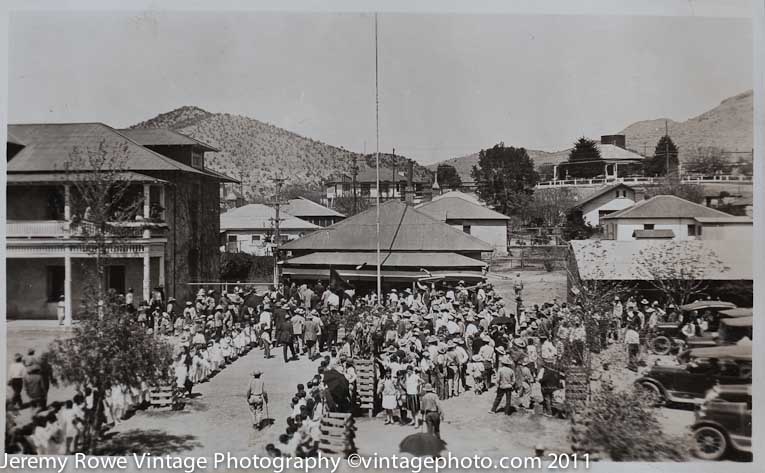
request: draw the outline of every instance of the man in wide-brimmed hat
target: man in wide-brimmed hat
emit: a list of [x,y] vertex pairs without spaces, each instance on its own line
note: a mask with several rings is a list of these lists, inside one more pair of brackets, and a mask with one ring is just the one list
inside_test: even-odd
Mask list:
[[268,403],[268,397],[266,392],[261,370],[256,369],[252,372],[252,376],[248,384],[246,395],[247,402],[252,416],[253,428],[260,430],[263,426],[263,413],[265,405]]
[[504,411],[506,415],[511,415],[511,404],[512,390],[515,384],[515,373],[512,368],[513,362],[507,355],[500,357],[500,366],[497,373],[497,387],[496,396],[491,409],[489,413],[496,413],[503,397],[506,397]]
[[428,433],[432,434],[439,438],[440,438],[440,422],[443,420],[444,416],[440,406],[438,398],[433,387],[430,383],[427,383],[423,390],[424,393],[420,402],[420,408],[427,427]]

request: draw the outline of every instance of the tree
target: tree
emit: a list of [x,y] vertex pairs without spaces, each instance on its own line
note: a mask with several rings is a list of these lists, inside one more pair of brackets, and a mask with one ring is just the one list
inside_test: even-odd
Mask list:
[[569,154],[568,160],[566,168],[569,176],[575,178],[591,178],[603,174],[604,168],[603,164],[599,162],[602,158],[596,141],[581,136],[575,143],[574,147]]
[[595,395],[583,412],[583,423],[586,431],[581,434],[590,444],[600,448],[613,461],[681,461],[686,458],[689,446],[686,439],[666,436],[658,419],[650,397],[640,390],[628,389],[617,391],[608,386]]
[[359,195],[356,199],[356,210],[354,213],[354,197],[351,195],[344,195],[346,196],[337,197],[334,202],[334,206],[335,210],[343,214],[347,217],[360,213],[370,208],[371,205],[368,199]]
[[574,240],[581,240],[588,239],[597,233],[598,229],[588,224],[584,219],[581,210],[574,208],[570,208],[566,213],[566,219],[562,234],[563,239],[567,241]]
[[679,166],[678,153],[678,149],[672,140],[668,135],[664,135],[659,140],[656,145],[653,157],[644,161],[644,171],[647,176],[656,176],[677,175]]
[[687,163],[683,168],[690,173],[701,174],[706,176],[730,172],[732,165],[725,157],[723,149],[711,147],[698,147],[694,159]]
[[637,264],[643,273],[644,279],[652,286],[664,295],[666,301],[678,307],[690,302],[693,297],[703,294],[708,287],[707,275],[710,270],[717,273],[724,272],[728,269],[719,258],[714,251],[705,247],[698,241],[684,241],[680,242],[670,241],[648,246],[640,250],[637,256]]
[[552,227],[564,224],[568,212],[576,203],[576,194],[573,188],[569,187],[552,187],[554,188],[539,189],[535,190],[532,200],[526,208],[524,214],[524,219],[527,224]]
[[[77,234],[89,252],[95,256],[95,269],[83,268],[84,280],[83,300],[78,312],[79,322],[70,338],[55,340],[50,347],[50,361],[58,370],[62,381],[78,388],[89,387],[93,389],[95,412],[85,427],[84,438],[86,452],[92,452],[100,433],[103,419],[103,401],[108,389],[121,383],[131,388],[140,387],[142,382],[152,385],[168,379],[172,355],[172,346],[148,332],[124,306],[124,299],[113,290],[104,290],[104,273],[111,257],[110,249],[120,245],[120,239],[135,237],[137,209],[143,206],[142,195],[134,192],[125,170],[128,157],[127,143],[109,145],[102,141],[94,148],[74,149],[65,165],[67,172],[67,183],[74,188],[74,211]],[[139,222],[138,231],[142,231],[144,226],[151,226],[151,222]]]
[[500,212],[506,215],[513,215],[519,212],[531,201],[534,187],[538,181],[538,175],[534,168],[533,162],[524,148],[505,147],[504,143],[500,143],[491,148],[480,151],[478,164],[472,167],[471,175],[478,184],[477,192],[480,198]]
[[703,186],[696,184],[684,183],[679,179],[677,175],[665,177],[664,179],[657,181],[657,184],[645,187],[645,197],[650,198],[659,195],[673,195],[689,201],[701,204],[705,201],[705,195]]
[[458,189],[462,185],[462,181],[454,166],[446,164],[439,164],[437,168],[437,181],[442,188],[449,189]]

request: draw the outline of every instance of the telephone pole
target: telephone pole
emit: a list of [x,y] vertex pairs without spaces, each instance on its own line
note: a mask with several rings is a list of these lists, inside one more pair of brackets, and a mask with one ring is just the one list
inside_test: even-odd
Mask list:
[[272,220],[274,227],[274,245],[273,249],[274,263],[274,286],[278,288],[280,274],[279,273],[279,268],[278,264],[279,260],[279,251],[281,239],[280,234],[280,210],[281,205],[287,203],[281,201],[281,189],[285,179],[283,178],[273,178],[272,180],[276,186],[275,199],[268,204],[275,208],[275,216]]
[[358,211],[357,204],[357,192],[356,188],[357,182],[357,177],[359,170],[357,159],[357,155],[354,154],[352,158],[352,164],[351,168],[352,182],[353,212],[354,216]]
[[666,173],[666,177],[669,178],[670,169],[669,168],[669,148],[668,146],[669,142],[668,127],[668,123],[666,119],[665,122],[665,159]]
[[397,161],[395,152],[395,148],[393,148],[392,153],[393,173],[392,180],[393,192],[392,196],[395,200],[396,194],[396,167]]

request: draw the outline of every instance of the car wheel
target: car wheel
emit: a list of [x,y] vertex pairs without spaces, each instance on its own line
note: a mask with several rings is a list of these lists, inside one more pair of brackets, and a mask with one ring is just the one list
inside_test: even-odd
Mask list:
[[672,348],[672,340],[665,336],[657,336],[651,340],[651,349],[654,354],[661,355],[666,355],[670,353]]
[[652,382],[644,381],[639,384],[639,388],[648,396],[652,398],[654,406],[660,406],[665,403],[665,399],[663,394],[660,388],[656,384]]
[[703,426],[694,430],[694,453],[700,458],[706,460],[720,460],[726,452],[728,443],[725,434],[715,427],[709,426]]

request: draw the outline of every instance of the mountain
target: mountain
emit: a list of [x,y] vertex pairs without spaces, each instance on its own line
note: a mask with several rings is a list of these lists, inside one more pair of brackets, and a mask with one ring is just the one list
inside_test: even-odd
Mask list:
[[[698,116],[682,122],[667,120],[669,134],[679,149],[680,160],[686,162],[695,159],[699,148],[718,148],[730,152],[737,152],[733,155],[734,161],[739,152],[747,159],[752,159],[744,153],[751,153],[753,145],[753,94],[750,90],[724,100],[716,107]],[[665,118],[635,122],[619,133],[626,135],[626,147],[640,154],[652,155],[656,144],[665,131]],[[455,167],[463,181],[472,181],[470,174],[472,168],[478,161],[478,152],[469,155],[445,160],[428,166],[434,172],[439,164],[448,164]],[[527,150],[537,167],[548,164],[556,164],[566,160],[570,149],[553,152],[534,150]]]
[[[712,147],[731,152],[751,152],[753,147],[753,92],[750,90],[724,100],[715,108],[682,122],[666,119],[670,136],[679,149],[680,160],[686,162],[696,158],[698,149]],[[665,119],[661,118],[633,123],[620,132],[626,135],[627,147],[642,153],[645,145],[646,152],[652,156],[657,141],[665,134]]]
[[[252,118],[224,113],[212,113],[195,106],[183,106],[132,126],[131,128],[168,128],[209,144],[222,151],[206,154],[206,166],[242,181],[246,201],[261,201],[271,197],[276,189],[271,178],[284,176],[286,188],[296,190],[318,190],[326,179],[337,174],[349,172],[353,156],[357,157],[360,172],[374,165],[374,158],[356,153],[317,141]],[[415,163],[415,175],[430,172]],[[398,167],[405,161],[399,155]],[[387,161],[384,157],[381,160],[384,166]]]

